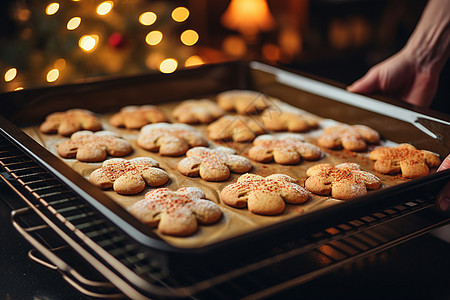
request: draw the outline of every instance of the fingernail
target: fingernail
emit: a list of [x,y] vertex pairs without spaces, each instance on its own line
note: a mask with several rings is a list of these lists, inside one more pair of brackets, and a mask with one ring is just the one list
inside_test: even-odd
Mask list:
[[450,199],[446,197],[444,198],[439,202],[439,206],[442,211],[447,211],[450,205]]

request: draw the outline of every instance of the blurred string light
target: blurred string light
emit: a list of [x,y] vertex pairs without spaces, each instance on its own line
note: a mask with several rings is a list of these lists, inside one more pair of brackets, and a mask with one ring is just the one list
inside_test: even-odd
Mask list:
[[54,82],[58,79],[60,74],[58,69],[55,68],[55,69],[50,70],[47,74],[46,78],[47,82]]
[[177,22],[183,22],[188,18],[190,13],[188,9],[185,7],[178,7],[173,10],[171,15],[174,21],[175,20]]
[[139,17],[139,21],[142,25],[149,26],[153,24],[154,24],[157,19],[157,15],[153,12],[143,12]]
[[108,14],[111,10],[113,8],[114,4],[112,1],[105,1],[101,3],[100,3],[97,8],[97,14],[102,16]]
[[83,35],[79,40],[79,46],[82,50],[86,52],[90,52],[94,50],[96,46],[99,39],[98,35]]
[[161,31],[156,30],[154,31],[150,31],[152,32],[148,33],[145,39],[146,43],[153,46],[158,44],[162,41],[163,35]]
[[5,82],[9,82],[15,79],[17,75],[17,69],[15,68],[11,68],[9,69],[5,72],[4,77]]
[[180,39],[184,45],[191,46],[197,43],[199,36],[197,32],[193,30],[186,30],[181,34]]
[[51,3],[47,6],[45,11],[47,15],[53,15],[59,10],[60,4],[56,2],[52,3]]
[[163,73],[170,73],[174,72],[177,68],[178,64],[177,60],[172,58],[168,58],[164,60],[160,63],[159,70]]
[[70,19],[67,24],[67,29],[70,30],[74,30],[79,27],[79,26],[81,23],[81,18],[79,17],[74,17]]
[[16,91],[22,90],[25,88],[21,86],[14,89]]
[[200,56],[194,55],[185,60],[185,67],[191,67],[201,65],[205,63],[203,61]]

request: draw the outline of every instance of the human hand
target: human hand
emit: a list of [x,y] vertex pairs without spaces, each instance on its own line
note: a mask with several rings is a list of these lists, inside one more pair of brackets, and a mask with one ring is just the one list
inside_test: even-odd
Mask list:
[[[437,197],[436,198],[436,204],[437,208],[443,211],[447,211],[449,209],[450,205],[450,180],[439,193]],[[440,166],[437,171],[442,171],[450,168],[450,153],[445,159]]]
[[437,90],[439,79],[439,72],[433,72],[429,67],[421,65],[410,51],[404,50],[371,68],[365,76],[355,82],[346,89],[351,92],[366,94],[379,92],[405,101],[418,106],[427,107],[430,105]]

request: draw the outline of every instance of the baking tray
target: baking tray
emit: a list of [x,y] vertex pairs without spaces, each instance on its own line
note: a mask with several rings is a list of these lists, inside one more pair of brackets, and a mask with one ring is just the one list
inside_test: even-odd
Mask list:
[[77,107],[105,113],[115,112],[125,105],[158,104],[215,94],[232,89],[249,89],[263,92],[319,116],[350,124],[363,124],[378,130],[384,139],[398,143],[408,142],[420,149],[426,149],[436,153],[443,159],[450,151],[449,116],[430,111],[419,111],[400,103],[349,93],[339,85],[293,71],[257,62],[237,62],[209,65],[168,74],[152,74],[123,78],[113,78],[106,80],[12,92],[0,95],[0,110],[6,119],[0,119],[1,129],[39,162],[69,186],[88,203],[128,235],[144,246],[174,257],[181,257],[185,263],[188,254],[206,261],[219,253],[240,256],[245,252],[250,255],[253,250],[266,245],[272,246],[280,241],[305,232],[309,232],[335,224],[341,219],[347,219],[385,205],[399,203],[405,199],[434,194],[450,179],[450,170],[432,174],[391,187],[371,192],[365,196],[264,227],[260,229],[204,246],[187,248],[173,246],[156,235],[152,229],[138,221],[103,192],[90,184],[84,178],[31,138],[22,132],[20,128],[39,124],[49,113]]

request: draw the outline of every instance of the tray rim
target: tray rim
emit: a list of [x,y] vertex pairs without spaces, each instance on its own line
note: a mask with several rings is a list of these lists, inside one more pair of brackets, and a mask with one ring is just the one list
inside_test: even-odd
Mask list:
[[[139,222],[122,207],[100,190],[91,185],[79,174],[39,144],[4,117],[0,116],[0,130],[18,144],[25,151],[37,161],[49,170],[101,213],[105,217],[138,242],[151,248],[172,253],[195,253],[199,254],[209,252],[216,249],[221,249],[230,244],[237,245],[255,238],[260,238],[286,228],[292,228],[303,224],[314,223],[314,218],[334,215],[349,208],[354,208],[380,201],[380,197],[393,197],[412,187],[417,188],[428,185],[432,182],[438,183],[450,180],[450,170],[433,174],[378,191],[374,191],[365,196],[333,206],[310,212],[297,218],[293,218],[233,237],[207,245],[195,248],[185,248],[173,246],[155,235],[152,229]],[[254,64],[266,66],[288,72],[278,67],[271,66],[257,62],[246,62],[238,61],[237,63],[249,68]],[[102,85],[122,80],[120,78],[93,82]],[[46,87],[33,90],[38,93],[53,90],[53,87]],[[80,83],[69,86],[74,87],[89,85],[93,83]],[[158,74],[143,75],[145,78],[160,75]],[[215,68],[208,64],[207,68]],[[64,86],[57,88],[64,90]],[[295,73],[291,73],[300,76],[305,76]]]

